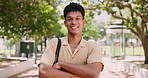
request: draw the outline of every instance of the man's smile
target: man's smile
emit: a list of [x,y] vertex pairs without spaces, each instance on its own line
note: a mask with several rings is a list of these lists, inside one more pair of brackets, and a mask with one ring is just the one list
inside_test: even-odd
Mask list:
[[78,26],[71,26],[71,29],[74,30],[78,29],[80,27]]

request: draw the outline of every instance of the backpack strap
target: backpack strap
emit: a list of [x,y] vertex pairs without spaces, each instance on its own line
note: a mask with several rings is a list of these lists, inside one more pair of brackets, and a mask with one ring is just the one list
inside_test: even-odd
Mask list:
[[53,64],[53,65],[58,62],[58,59],[61,46],[61,39],[58,38],[58,41],[56,51],[55,56],[55,60]]

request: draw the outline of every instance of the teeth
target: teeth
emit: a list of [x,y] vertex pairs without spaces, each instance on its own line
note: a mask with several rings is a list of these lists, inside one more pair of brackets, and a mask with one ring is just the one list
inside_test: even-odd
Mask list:
[[76,29],[78,27],[73,27],[71,28]]

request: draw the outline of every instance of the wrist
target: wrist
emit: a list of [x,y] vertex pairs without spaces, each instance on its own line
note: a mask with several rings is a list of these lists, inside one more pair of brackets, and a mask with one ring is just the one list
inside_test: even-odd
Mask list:
[[59,70],[66,72],[70,72],[65,69],[66,68],[66,64],[68,63],[65,62],[59,62],[59,66],[62,68]]
[[60,67],[63,68],[64,68],[64,67],[66,64],[66,62],[58,62]]

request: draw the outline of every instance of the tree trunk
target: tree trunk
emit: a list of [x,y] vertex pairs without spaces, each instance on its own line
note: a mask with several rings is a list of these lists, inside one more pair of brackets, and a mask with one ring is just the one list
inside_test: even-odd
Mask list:
[[47,43],[46,45],[47,37],[44,37],[45,49],[47,45]]
[[142,42],[143,45],[145,58],[145,62],[143,63],[148,64],[148,38],[144,38],[146,39]]
[[41,40],[41,51],[43,51],[43,47],[42,42]]

